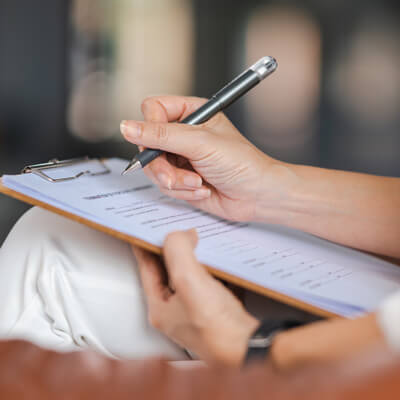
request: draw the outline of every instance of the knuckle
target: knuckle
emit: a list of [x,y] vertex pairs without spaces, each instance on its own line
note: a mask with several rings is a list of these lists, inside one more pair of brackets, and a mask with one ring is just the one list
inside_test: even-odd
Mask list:
[[145,113],[146,113],[147,110],[152,109],[150,108],[154,105],[155,99],[154,97],[148,97],[144,99],[141,105],[142,112]]

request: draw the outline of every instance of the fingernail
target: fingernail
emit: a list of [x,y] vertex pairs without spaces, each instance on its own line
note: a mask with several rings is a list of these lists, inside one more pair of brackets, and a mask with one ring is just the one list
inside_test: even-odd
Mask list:
[[184,185],[189,187],[196,188],[201,188],[202,184],[202,180],[199,176],[187,175],[188,176],[184,176],[183,181]]
[[166,174],[165,173],[161,173],[157,175],[158,179],[162,185],[166,187],[170,190],[172,189],[172,181],[170,177]]
[[209,189],[199,189],[194,192],[194,196],[200,198],[206,198],[210,197],[211,193],[211,190]]
[[120,129],[121,133],[125,135],[127,132],[127,122],[128,121],[124,120],[120,123]]
[[139,124],[131,121],[128,123],[129,122],[125,120],[123,121],[122,121],[120,126],[121,130],[121,131],[125,136],[133,138],[137,138],[141,136],[142,130],[142,126]]

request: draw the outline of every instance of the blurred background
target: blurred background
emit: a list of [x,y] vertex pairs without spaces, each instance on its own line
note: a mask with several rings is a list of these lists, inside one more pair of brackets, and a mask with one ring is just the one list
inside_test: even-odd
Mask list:
[[[137,149],[121,140],[118,123],[123,119],[141,119],[140,103],[148,95],[173,94],[209,96],[245,68],[265,55],[275,56],[279,63],[278,72],[227,111],[228,115],[245,136],[271,156],[291,162],[384,175],[400,176],[400,3],[395,0],[157,0],[0,0],[0,173],[16,173],[27,164],[47,161],[53,157],[68,158],[85,155],[131,158]],[[0,195],[0,245],[14,223],[27,206]]]

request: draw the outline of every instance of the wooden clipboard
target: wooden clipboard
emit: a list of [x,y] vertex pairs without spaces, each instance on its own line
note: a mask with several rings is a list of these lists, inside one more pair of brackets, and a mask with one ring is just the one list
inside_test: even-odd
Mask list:
[[[3,185],[2,179],[0,177],[0,193],[28,204],[39,207],[87,226],[107,234],[128,243],[135,245],[158,255],[161,255],[161,248],[153,245],[140,239],[134,237],[109,228],[46,203],[20,193],[14,190],[10,189]],[[228,282],[257,293],[277,301],[321,317],[341,317],[336,314],[325,310],[281,293],[247,281],[211,267],[204,265],[205,268],[214,276]],[[40,164],[37,166],[49,165],[49,163],[45,164]],[[61,162],[54,160],[50,163]]]

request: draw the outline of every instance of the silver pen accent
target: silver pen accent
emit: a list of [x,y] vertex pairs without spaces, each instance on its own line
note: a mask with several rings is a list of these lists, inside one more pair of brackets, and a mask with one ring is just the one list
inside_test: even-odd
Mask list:
[[129,164],[126,168],[121,174],[123,176],[129,172],[133,172],[142,168],[141,162],[135,158],[129,163]]

